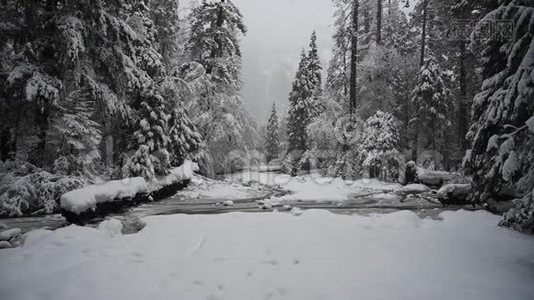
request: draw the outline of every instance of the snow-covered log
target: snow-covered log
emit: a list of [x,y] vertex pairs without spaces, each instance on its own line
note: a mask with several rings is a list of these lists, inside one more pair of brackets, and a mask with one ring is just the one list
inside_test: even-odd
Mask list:
[[96,217],[103,216],[111,212],[116,212],[126,207],[132,206],[143,202],[154,201],[171,196],[179,190],[187,186],[195,171],[198,171],[198,165],[190,161],[185,161],[183,165],[177,168],[171,169],[170,175],[158,177],[148,183],[143,177],[128,178],[121,180],[110,181],[102,184],[97,184],[91,185],[66,193],[61,196],[60,203],[62,215],[66,218],[68,222],[82,224]]
[[450,184],[466,184],[470,183],[470,179],[466,177],[459,173],[454,172],[438,171],[427,170],[422,168],[418,168],[417,172],[418,180],[419,182],[428,186],[434,188],[438,189],[445,185]]
[[111,181],[101,184],[90,185],[83,188],[68,192],[61,196],[60,203],[62,209],[76,214],[80,214],[88,210],[95,210],[98,204],[101,203],[112,202],[127,199],[132,199],[139,194],[144,193],[148,193],[148,184],[143,177],[136,177],[121,180]]

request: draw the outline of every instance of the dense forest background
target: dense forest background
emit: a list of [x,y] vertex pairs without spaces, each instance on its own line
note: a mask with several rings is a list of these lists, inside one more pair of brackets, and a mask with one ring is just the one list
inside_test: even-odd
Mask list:
[[534,3],[530,1],[479,1],[459,0],[441,1],[419,0],[408,17],[401,9],[408,1],[359,1],[337,0],[333,56],[328,66],[325,84],[321,85],[321,67],[316,55],[315,35],[311,39],[309,49],[303,52],[289,99],[290,108],[282,140],[286,141],[280,158],[288,172],[297,173],[299,169],[319,168],[325,175],[350,179],[363,176],[405,182],[406,169],[416,166],[423,169],[461,172],[472,177],[473,189],[469,198],[473,203],[481,203],[489,210],[500,213],[513,206],[502,223],[532,233],[534,176],[533,160],[534,84],[532,72],[534,65]]
[[64,192],[93,182],[139,176],[151,180],[190,159],[200,163],[202,173],[209,176],[259,163],[282,165],[291,174],[318,168],[324,175],[351,179],[363,176],[403,182],[407,164],[427,169],[464,172],[474,179],[470,201],[487,204],[516,200],[504,223],[523,231],[532,230],[534,217],[534,166],[533,138],[534,128],[534,7],[530,0],[420,0],[408,16],[400,8],[408,2],[397,0],[333,0],[336,7],[333,56],[328,66],[321,66],[314,32],[307,48],[303,50],[289,97],[290,111],[279,115],[274,106],[265,131],[260,133],[242,104],[239,92],[242,84],[239,38],[248,32],[239,9],[229,0],[197,2],[187,16],[180,15],[178,0],[82,0],[2,1],[0,32],[0,112],[4,119],[0,126],[0,156],[1,160],[0,213],[14,215],[37,211],[50,212],[57,209],[57,199]]

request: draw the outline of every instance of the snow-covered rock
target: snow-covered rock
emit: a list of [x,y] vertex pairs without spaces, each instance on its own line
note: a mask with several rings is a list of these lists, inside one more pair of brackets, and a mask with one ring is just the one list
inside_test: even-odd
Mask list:
[[439,189],[436,194],[440,202],[444,205],[465,205],[471,203],[467,199],[472,190],[472,184],[448,184]]
[[281,202],[280,198],[274,197],[270,197],[272,198],[260,200],[256,201],[260,208],[265,210],[269,210],[275,207],[278,207],[282,205]]
[[234,206],[234,202],[230,200],[227,200],[223,202],[222,205],[227,207]]
[[5,249],[12,248],[12,246],[9,242],[5,241],[0,241],[0,249]]
[[121,221],[116,219],[108,219],[110,220],[106,220],[99,224],[98,229],[99,230],[108,233],[110,236],[119,235],[121,234],[123,227],[123,225]]
[[303,210],[297,207],[293,207],[290,211],[290,215],[291,214],[295,216],[299,216],[303,214],[304,212]]
[[464,183],[462,184],[470,183],[470,179],[466,177],[459,173],[454,172],[438,171],[427,170],[422,168],[418,168],[417,170],[419,182],[428,186],[438,189],[447,184],[454,183]]
[[17,228],[13,228],[11,229],[10,229],[0,232],[0,241],[8,241],[20,235],[21,235],[21,229]]
[[409,184],[395,191],[397,194],[402,195],[416,195],[428,192],[431,190],[428,186],[421,184]]
[[264,204],[260,204],[260,208],[264,210],[270,210],[274,207],[270,204],[268,203],[262,203]]
[[127,217],[121,221],[122,223],[122,228],[121,233],[124,234],[133,234],[138,232],[143,229],[146,225],[146,223],[136,216],[129,216]]
[[449,184],[442,187],[438,190],[437,195],[443,197],[449,196],[458,197],[466,196],[470,193],[472,189],[472,185],[470,184]]
[[63,194],[60,199],[60,204],[61,208],[75,214],[79,214],[88,210],[95,210],[98,203],[111,202],[118,200],[122,200],[135,197],[137,194],[146,193],[149,191],[148,184],[144,178],[140,177],[126,179],[106,182],[107,183],[91,185]]
[[292,209],[292,206],[290,205],[285,205],[281,208],[284,210],[289,211]]

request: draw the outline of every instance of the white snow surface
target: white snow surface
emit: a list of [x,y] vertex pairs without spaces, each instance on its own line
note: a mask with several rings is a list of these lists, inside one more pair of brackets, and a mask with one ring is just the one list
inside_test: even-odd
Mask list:
[[226,199],[244,199],[257,197],[262,195],[263,193],[259,190],[257,188],[245,186],[239,183],[233,182],[213,180],[196,174],[192,179],[191,184],[186,188],[176,194],[177,197],[184,199],[219,199],[217,200]]
[[308,201],[338,201],[340,202],[348,200],[351,196],[364,194],[372,192],[376,193],[377,191],[390,192],[401,188],[401,184],[383,182],[375,179],[361,179],[353,181],[345,180],[337,178],[322,177],[316,174],[304,175],[294,177],[284,174],[257,172],[251,171],[247,171],[242,173],[234,174],[229,178],[245,183],[258,182],[265,185],[278,186],[285,190],[289,190],[290,194],[277,198],[281,201],[293,201],[297,200]]
[[95,209],[98,203],[112,202],[118,199],[132,198],[139,193],[148,193],[164,187],[193,177],[195,171],[198,171],[198,164],[186,160],[182,166],[172,169],[169,175],[156,178],[153,182],[148,182],[142,177],[129,178],[120,180],[110,181],[104,183],[89,185],[80,189],[75,190],[68,192],[61,196],[60,201],[61,208],[74,213],[78,214],[91,209]]
[[0,250],[0,299],[91,299],[186,299],[190,300],[221,299],[242,300],[257,299],[333,299],[340,300],[367,299],[444,299],[527,300],[534,299],[534,238],[497,227],[500,218],[485,212],[447,212],[440,215],[443,220],[421,219],[412,212],[401,212],[385,215],[355,216],[337,215],[321,210],[310,210],[297,217],[288,213],[234,213],[218,215],[186,215],[156,216],[143,219],[147,225],[140,233],[128,235],[110,235],[108,229],[71,226],[54,231],[38,230],[28,233],[21,248]]

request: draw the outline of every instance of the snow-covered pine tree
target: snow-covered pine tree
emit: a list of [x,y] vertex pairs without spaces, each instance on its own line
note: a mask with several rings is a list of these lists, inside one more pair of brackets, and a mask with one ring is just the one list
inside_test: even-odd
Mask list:
[[400,141],[400,137],[398,127],[398,122],[393,115],[379,110],[372,116],[367,119],[364,126],[360,143],[358,147],[359,162],[362,166],[365,175],[371,178],[379,178],[383,180],[396,181],[400,179],[402,165],[403,163],[402,157],[399,151]]
[[[490,12],[479,22],[474,34],[473,46],[482,55],[484,81],[480,92],[473,101],[472,114],[472,124],[468,134],[472,146],[465,159],[468,171],[473,174],[474,191],[471,197],[473,201],[481,203],[504,200],[517,197],[522,199],[517,202],[517,207],[506,214],[505,219],[501,224],[528,233],[534,233],[534,201],[533,197],[534,181],[534,132],[533,128],[534,104],[534,38],[534,9],[531,2],[518,0],[502,1],[498,8]],[[505,35],[482,35],[488,24],[505,26],[506,22],[511,22],[511,31],[499,31]],[[511,188],[515,193],[509,193]]]
[[309,138],[310,149],[305,154],[305,159],[313,163],[315,168],[318,168],[326,174],[328,174],[329,168],[335,165],[337,152],[341,146],[339,131],[336,135],[336,129],[337,121],[341,119],[345,116],[346,112],[342,107],[340,103],[329,97],[324,97],[324,109],[322,113],[313,119],[307,129],[307,133]]
[[289,152],[296,151],[300,151],[304,152],[308,149],[306,129],[309,124],[311,118],[310,114],[311,108],[310,110],[311,105],[310,101],[312,93],[309,89],[307,67],[308,65],[306,52],[302,51],[299,64],[289,97],[289,101],[288,126],[287,126],[289,146]]
[[[431,49],[434,53],[435,57],[443,68],[448,68],[449,60],[449,56],[452,46],[447,38],[452,24],[452,17],[450,13],[450,9],[454,4],[455,0],[421,0],[416,3],[414,9],[411,13],[410,21],[414,30],[418,31],[418,38],[423,40],[424,47],[420,47],[425,57],[427,49]],[[421,56],[421,62],[424,62],[424,58]],[[424,30],[425,35],[422,36]]]
[[[148,85],[151,80],[145,69],[157,73],[157,53],[151,45],[144,23],[136,20],[147,20],[139,16],[142,11],[118,2],[97,1],[56,2],[23,2],[16,5],[14,1],[6,6],[6,18],[1,18],[14,26],[2,33],[7,33],[5,37],[6,63],[2,64],[2,84],[6,99],[12,99],[14,108],[9,115],[13,120],[8,131],[12,134],[15,146],[13,152],[23,159],[28,150],[36,152],[31,155],[39,166],[51,167],[56,156],[52,153],[46,153],[45,145],[50,144],[46,139],[53,138],[54,134],[47,136],[46,132],[52,133],[49,129],[50,119],[62,114],[62,107],[67,107],[68,103],[62,104],[66,96],[79,92],[89,96],[88,103],[93,103],[95,112],[92,118],[102,126],[107,148],[113,144],[113,128],[121,126],[131,113],[129,99],[135,99],[141,88]],[[55,130],[66,123],[56,122]],[[39,147],[29,146],[34,140]],[[108,154],[113,155],[113,148]],[[91,148],[101,146],[94,144]],[[19,29],[27,33],[22,34]]]
[[[414,149],[417,154],[419,147],[429,150],[434,150],[441,151],[445,144],[445,138],[448,130],[451,125],[448,117],[452,106],[452,101],[450,92],[445,83],[444,74],[433,54],[431,51],[427,51],[427,56],[424,64],[419,71],[417,79],[417,84],[412,93],[411,105],[413,109],[413,114],[409,124],[414,134]],[[414,158],[418,158],[416,154]]]
[[143,99],[138,110],[139,118],[138,128],[133,134],[134,139],[130,147],[135,152],[132,156],[127,158],[122,169],[122,176],[126,178],[140,176],[153,180],[156,175],[167,175],[171,165],[171,155],[168,150],[171,145],[171,141],[169,123],[171,116],[166,113],[165,105],[165,100],[153,86],[142,95]]
[[55,158],[53,171],[58,174],[83,176],[90,177],[96,175],[94,166],[98,163],[101,157],[99,148],[102,138],[101,125],[94,121],[95,108],[94,101],[90,94],[90,90],[86,89],[72,92],[63,99],[51,119],[51,127],[48,132],[47,145],[49,151]]
[[223,88],[230,89],[236,91],[240,86],[240,60],[238,59],[241,55],[239,40],[239,34],[246,34],[247,30],[240,12],[231,0],[203,0],[201,4],[193,8],[189,17],[191,21],[190,35],[187,46],[191,61],[197,62],[203,65],[206,70],[206,73],[212,76],[212,80]]
[[166,111],[170,111],[168,123],[170,143],[168,149],[171,159],[172,166],[181,166],[186,158],[195,159],[195,153],[202,147],[202,138],[196,127],[189,117],[185,101],[185,97],[194,97],[193,86],[183,78],[175,77],[180,75],[175,73],[175,76],[168,76],[160,85],[161,94],[165,101]]
[[267,163],[279,158],[280,152],[279,129],[279,124],[277,112],[275,102],[273,104],[270,116],[268,120],[266,131],[266,141],[265,145],[266,149],[266,157]]
[[158,81],[158,90],[164,100],[165,111],[169,113],[167,125],[169,132],[169,144],[166,150],[169,152],[171,165],[178,166],[182,164],[186,158],[196,159],[195,154],[201,147],[202,139],[194,124],[189,117],[186,105],[187,102],[196,100],[195,90],[198,84],[199,74],[192,74],[195,70],[189,68],[191,64],[184,64],[184,46],[187,40],[184,35],[185,22],[181,20],[179,13],[179,0],[153,0],[150,4],[151,17],[157,32],[156,37],[167,73],[165,77]]
[[177,57],[181,54],[179,45],[180,31],[179,0],[150,0],[150,9],[151,19],[153,22],[156,29],[156,39],[159,45],[159,53],[161,54],[163,62],[166,67],[168,73],[178,64]]
[[307,128],[311,121],[321,113],[325,108],[322,97],[322,81],[321,68],[316,42],[316,35],[314,31],[311,37],[308,52],[302,51],[299,64],[290,94],[289,99],[290,104],[289,109],[288,124],[289,152],[296,151],[301,154],[293,154],[293,159],[300,159],[303,154],[309,149],[307,134]]
[[189,39],[187,43],[187,52],[189,60],[201,64],[205,74],[201,76],[205,81],[204,89],[199,89],[200,93],[196,101],[190,102],[191,106],[192,119],[204,138],[207,146],[205,155],[207,163],[202,163],[201,167],[207,175],[211,175],[215,172],[225,172],[229,155],[233,151],[242,152],[241,159],[246,160],[250,151],[255,148],[255,143],[259,138],[256,132],[256,125],[244,107],[239,92],[241,85],[240,75],[241,65],[241,55],[239,41],[239,36],[247,32],[238,8],[229,0],[211,1],[204,1],[193,9],[189,17],[191,21],[191,27]]
[[310,41],[309,48],[307,56],[307,61],[308,65],[306,69],[308,73],[308,79],[309,88],[312,94],[311,105],[312,105],[311,118],[318,116],[324,109],[324,104],[320,102],[322,102],[322,69],[317,47],[317,38],[315,30],[311,35]]
[[[384,21],[383,46],[386,52],[392,53],[386,56],[392,68],[393,72],[384,76],[393,96],[393,115],[404,125],[400,127],[402,148],[407,148],[408,138],[407,131],[410,115],[410,104],[411,92],[416,82],[417,72],[419,69],[418,60],[416,59],[418,34],[412,27],[406,15],[400,8],[406,0],[392,0],[385,6],[386,10],[383,17]],[[378,65],[384,65],[379,62]]]
[[347,0],[334,0],[334,6],[336,7],[336,11],[334,15],[334,23],[335,31],[333,37],[332,57],[329,63],[325,85],[325,97],[330,98],[341,105],[342,111],[349,111],[349,89],[350,67],[350,44],[351,40],[350,31],[350,21],[348,18]]
[[392,88],[398,73],[402,73],[405,69],[410,67],[407,64],[409,61],[403,59],[398,52],[394,48],[381,45],[374,44],[371,45],[367,54],[359,65],[360,69],[360,77],[361,87],[359,91],[360,104],[359,111],[361,116],[366,119],[373,115],[378,110],[392,113],[395,107],[396,101],[394,90]]
[[415,41],[415,32],[411,27],[408,19],[405,13],[401,10],[402,0],[390,0],[386,6],[383,15],[383,45],[393,47],[403,54],[416,48]]

